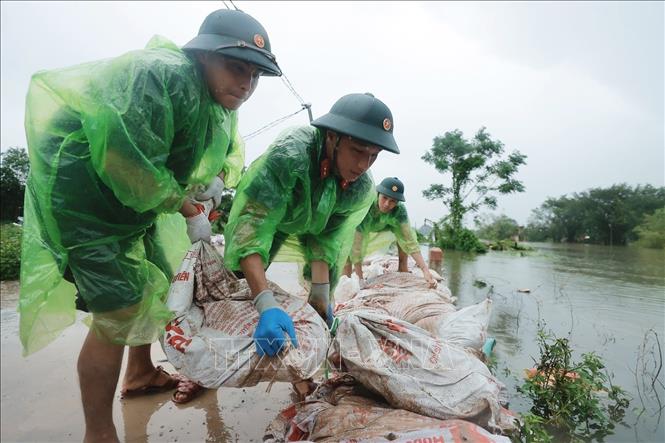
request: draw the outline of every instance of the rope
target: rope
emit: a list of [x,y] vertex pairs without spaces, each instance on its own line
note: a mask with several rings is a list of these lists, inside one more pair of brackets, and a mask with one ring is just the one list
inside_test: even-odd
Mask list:
[[282,74],[281,79],[284,84],[289,90],[297,99],[300,103],[302,105],[306,104],[305,103],[301,96],[299,95],[286,75],[282,70]]
[[295,112],[275,120],[256,130],[242,137],[245,141],[250,139],[269,129],[290,118],[307,109],[304,105],[302,108]]

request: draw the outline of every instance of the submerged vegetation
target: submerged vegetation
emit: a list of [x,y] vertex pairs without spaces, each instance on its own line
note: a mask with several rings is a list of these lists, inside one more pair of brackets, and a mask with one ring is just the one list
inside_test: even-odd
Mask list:
[[523,415],[519,434],[512,438],[517,441],[538,443],[556,441],[574,442],[596,440],[601,441],[604,437],[613,434],[615,425],[622,420],[630,401],[623,389],[613,384],[600,357],[593,352],[582,354],[580,361],[574,361],[571,348],[568,339],[555,337],[541,329],[538,333],[538,340],[540,355],[535,367],[527,372],[525,382],[517,389],[531,401],[530,413]]

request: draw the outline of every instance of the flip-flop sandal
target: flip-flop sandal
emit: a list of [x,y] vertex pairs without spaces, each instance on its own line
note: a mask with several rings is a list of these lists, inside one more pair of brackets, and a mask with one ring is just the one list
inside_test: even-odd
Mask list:
[[[182,378],[170,374],[164,370],[162,366],[157,366],[150,380],[143,386],[139,388],[129,389],[123,389],[121,392],[121,399],[164,392],[176,388],[180,382]],[[161,385],[156,385],[155,382],[162,373],[169,377],[169,381]]]
[[[177,404],[182,404],[187,403],[194,399],[200,395],[204,392],[206,388],[191,380],[182,380],[177,386],[176,390],[172,396],[172,401]],[[179,400],[178,397],[183,397]]]

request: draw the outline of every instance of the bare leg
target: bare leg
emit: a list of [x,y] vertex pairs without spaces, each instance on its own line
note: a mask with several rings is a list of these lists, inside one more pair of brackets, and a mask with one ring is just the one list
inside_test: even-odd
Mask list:
[[343,270],[343,274],[347,276],[347,277],[351,277],[352,270],[352,266],[350,260],[347,260]]
[[397,245],[399,261],[398,268],[398,272],[408,272],[408,255],[398,246]]
[[114,395],[122,362],[124,346],[111,344],[98,338],[92,328],[88,333],[80,353],[77,366],[86,427],[84,442],[119,442],[113,421],[112,408]]
[[164,385],[168,383],[170,379],[166,374],[162,373],[155,379],[153,379],[156,369],[152,362],[150,351],[152,345],[148,344],[129,348],[128,360],[123,382],[123,389],[137,389],[151,382],[155,385]]

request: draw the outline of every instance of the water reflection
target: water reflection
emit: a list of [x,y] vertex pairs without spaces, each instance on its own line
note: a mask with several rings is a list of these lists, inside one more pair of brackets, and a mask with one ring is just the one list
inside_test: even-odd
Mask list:
[[[231,441],[231,437],[222,417],[219,403],[217,390],[207,390],[202,395],[186,405],[177,405],[171,402],[171,393],[143,396],[120,401],[124,427],[125,442],[142,443],[168,441],[169,437],[177,439],[174,435],[178,435],[182,438],[183,433],[187,434],[186,441],[223,442]],[[190,426],[191,422],[195,424],[204,417],[199,426]],[[173,415],[179,415],[175,420]],[[174,428],[181,425],[179,429]]]
[[[569,337],[576,359],[582,353],[594,351],[603,358],[614,381],[634,398],[625,420],[629,427],[618,426],[614,435],[605,439],[609,442],[642,441],[665,441],[665,430],[658,414],[658,399],[649,399],[644,408],[649,411],[639,414],[642,407],[640,397],[647,397],[638,390],[647,385],[657,388],[661,400],[665,398],[665,371],[661,371],[654,381],[658,362],[662,362],[665,343],[665,251],[626,247],[610,247],[590,245],[533,244],[538,250],[524,255],[507,252],[492,252],[475,256],[466,255],[453,251],[445,251],[443,265],[449,288],[458,299],[457,306],[463,307],[480,301],[489,294],[494,301],[489,333],[497,338],[496,353],[499,367],[509,369],[510,375],[500,376],[513,394],[517,384],[521,384],[523,369],[532,366],[539,352],[536,340],[539,324],[558,337]],[[656,331],[662,345],[660,350],[651,342],[650,352],[639,351],[648,330]],[[649,361],[652,367],[648,370],[635,367],[641,361]],[[516,399],[514,406],[519,413],[524,402]],[[473,286],[477,278],[488,284],[484,287]],[[528,288],[528,293],[517,291]]]

